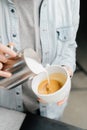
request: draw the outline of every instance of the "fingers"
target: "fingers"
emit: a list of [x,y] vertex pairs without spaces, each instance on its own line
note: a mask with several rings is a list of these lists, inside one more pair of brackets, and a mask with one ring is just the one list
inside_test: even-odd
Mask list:
[[8,59],[7,58],[5,54],[9,55],[8,56],[14,57],[18,54],[12,50],[8,47],[2,44],[0,44],[0,76],[2,77],[6,77],[7,78],[11,77],[12,74],[10,72],[4,71],[2,69],[4,64],[2,63],[6,63]]
[[1,69],[3,68],[3,64],[1,62],[0,65],[0,76],[2,77],[6,77],[7,78],[11,77],[12,74],[10,72],[2,71]]
[[15,52],[8,47],[4,46],[6,45],[0,44],[0,51],[13,57],[15,57],[17,55],[16,52]]
[[0,54],[0,62],[5,63],[7,62],[7,58],[2,54]]
[[42,103],[46,104],[46,101],[42,100],[44,99],[38,98],[37,100]]
[[3,67],[3,64],[1,62],[0,65],[0,71]]
[[62,67],[66,69],[67,69],[68,72],[71,78],[73,77],[73,72],[71,68],[67,66],[63,65]]
[[0,76],[2,77],[6,77],[7,78],[11,77],[12,74],[8,72],[2,71],[0,69]]

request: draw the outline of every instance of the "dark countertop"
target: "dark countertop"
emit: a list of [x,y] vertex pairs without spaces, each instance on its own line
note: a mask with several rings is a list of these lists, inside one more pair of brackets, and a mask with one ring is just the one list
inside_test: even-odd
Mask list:
[[33,115],[35,114],[28,113],[20,129],[21,130],[83,130],[83,129],[76,127],[73,126],[62,122],[50,119],[42,117],[38,115]]

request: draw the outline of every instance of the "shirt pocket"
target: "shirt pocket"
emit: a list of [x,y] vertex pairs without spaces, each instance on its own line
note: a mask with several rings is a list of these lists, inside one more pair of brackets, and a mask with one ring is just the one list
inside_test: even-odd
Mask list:
[[57,39],[61,41],[61,42],[65,42],[72,41],[74,36],[74,28],[72,27],[61,27],[56,29],[57,35]]
[[57,37],[57,53],[58,55],[62,55],[63,51],[66,50],[67,46],[68,48],[68,45],[73,43],[74,37],[74,28],[72,27],[61,27],[56,29]]

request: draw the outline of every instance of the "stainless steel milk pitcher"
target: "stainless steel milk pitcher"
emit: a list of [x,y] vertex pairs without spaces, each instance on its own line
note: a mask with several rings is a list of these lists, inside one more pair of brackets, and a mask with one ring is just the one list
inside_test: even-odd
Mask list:
[[7,62],[4,64],[3,69],[3,70],[8,71],[12,73],[12,76],[10,78],[6,78],[0,77],[0,87],[6,88],[9,89],[17,86],[21,84],[27,80],[28,78],[33,76],[34,74],[27,65],[25,59],[25,57],[29,57],[33,59],[34,59],[39,62],[40,60],[38,56],[35,51],[29,48],[25,49],[19,52],[18,55],[14,58],[9,58]]

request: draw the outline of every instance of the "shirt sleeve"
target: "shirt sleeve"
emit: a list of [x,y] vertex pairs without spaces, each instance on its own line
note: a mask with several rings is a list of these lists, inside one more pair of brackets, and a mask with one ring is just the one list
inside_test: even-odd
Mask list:
[[[68,40],[67,37],[67,33],[64,34],[66,34],[66,38],[65,36],[62,38],[65,38],[66,44],[62,49],[63,49],[61,56],[60,64],[58,61],[58,57],[59,58],[57,55],[52,64],[64,65],[70,67],[74,73],[76,66],[76,50],[77,46],[76,39],[76,35],[78,30],[79,22],[79,13],[80,1],[78,0],[73,0],[72,11],[72,27],[69,27],[69,28],[65,30],[65,32],[68,32]],[[64,29],[63,31],[64,33]]]

